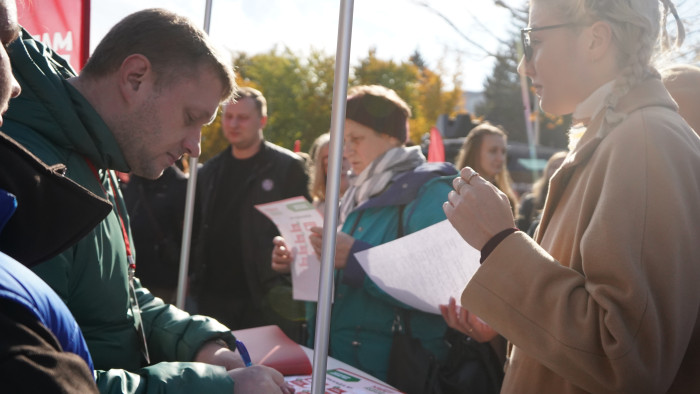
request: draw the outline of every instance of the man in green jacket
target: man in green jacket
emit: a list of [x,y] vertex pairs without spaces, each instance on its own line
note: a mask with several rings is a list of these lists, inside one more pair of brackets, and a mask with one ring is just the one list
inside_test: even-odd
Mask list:
[[112,212],[82,240],[62,254],[35,267],[34,271],[54,289],[69,307],[84,334],[96,368],[96,382],[101,392],[158,393],[232,393],[235,385],[236,393],[289,393],[289,389],[278,372],[262,366],[245,368],[239,355],[231,350],[236,340],[227,328],[211,318],[190,315],[152,296],[133,276],[136,253],[131,242],[129,222],[114,170],[154,179],[183,154],[200,155],[200,127],[213,119],[219,104],[235,92],[236,86],[232,68],[213,47],[204,33],[187,19],[164,10],[153,9],[131,14],[112,28],[95,50],[79,77],[65,61],[25,32],[10,45],[10,61],[23,93],[13,101],[5,118],[4,130],[49,165],[63,163],[67,168],[66,175],[97,195],[106,197],[114,206]]

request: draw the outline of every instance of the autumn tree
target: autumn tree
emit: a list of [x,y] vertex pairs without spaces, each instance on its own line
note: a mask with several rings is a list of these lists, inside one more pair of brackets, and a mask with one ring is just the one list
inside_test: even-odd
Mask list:
[[316,136],[327,131],[330,124],[330,113],[332,98],[334,67],[334,58],[314,50],[306,60],[288,50],[280,51],[274,50],[267,53],[250,57],[240,56],[236,60],[242,85],[255,85],[263,92],[268,102],[268,122],[265,128],[265,136],[269,141],[291,149],[295,140],[301,140],[303,150],[308,149]]
[[[266,140],[292,150],[295,140],[300,140],[302,150],[308,150],[315,137],[329,130],[334,70],[334,58],[313,49],[308,57],[302,58],[288,49],[280,50],[275,48],[268,52],[251,56],[245,53],[239,53],[234,58],[238,83],[243,86],[251,86],[263,92],[268,102],[268,121],[264,131]],[[229,144],[221,134],[220,115],[215,122],[203,129],[202,160],[210,158]]]
[[419,68],[409,61],[406,61],[398,63],[392,60],[384,60],[377,58],[375,49],[370,49],[366,58],[360,60],[359,65],[353,68],[353,77],[350,82],[351,85],[369,85],[374,84],[381,85],[394,90],[407,103],[414,113],[414,121],[416,117],[415,110],[418,98],[418,93],[417,89],[420,77]]
[[446,92],[440,65],[437,72],[429,69],[419,52],[415,51],[407,61],[399,63],[378,59],[374,50],[369,50],[367,58],[361,60],[359,66],[354,69],[354,77],[351,84],[379,84],[395,90],[400,97],[404,99],[411,108],[413,115],[409,122],[410,133],[409,139],[419,145],[422,135],[428,132],[435,124],[439,115],[445,113],[452,114],[459,105],[462,96],[460,74],[453,75],[451,81],[454,87]]
[[[266,53],[254,55],[239,53],[234,58],[238,83],[243,86],[251,86],[262,91],[268,102],[268,122],[264,131],[265,138],[273,143],[292,149],[295,140],[301,140],[301,150],[307,151],[314,139],[330,128],[334,77],[334,57],[314,50],[305,58],[293,53],[288,49],[280,50],[274,49]],[[452,113],[461,100],[460,80],[459,73],[451,76],[452,89],[446,91],[440,69],[435,71],[417,60],[420,54],[414,53],[409,61],[398,62],[376,58],[376,51],[370,50],[367,56],[351,69],[349,85],[378,84],[394,89],[412,108],[413,116],[410,122],[411,140],[419,144],[422,133],[427,133],[441,113]],[[220,113],[214,122],[202,130],[202,161],[206,161],[229,145],[221,134]]]

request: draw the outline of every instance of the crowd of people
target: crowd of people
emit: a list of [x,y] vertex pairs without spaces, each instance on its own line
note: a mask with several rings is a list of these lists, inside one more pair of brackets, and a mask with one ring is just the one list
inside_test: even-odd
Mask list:
[[[409,393],[457,392],[554,393],[613,392],[687,393],[700,390],[700,324],[700,293],[694,283],[699,274],[700,144],[698,117],[700,68],[686,64],[656,69],[651,63],[658,44],[668,42],[667,16],[677,19],[678,46],[684,29],[671,0],[643,0],[632,2],[530,0],[529,27],[521,31],[524,54],[517,70],[531,80],[543,110],[556,115],[573,114],[569,150],[553,154],[529,194],[516,196],[506,164],[508,131],[485,120],[468,133],[455,164],[427,162],[419,147],[408,144],[410,107],[394,90],[378,85],[353,86],[348,92],[345,115],[329,355]],[[17,25],[15,0],[0,0],[0,126],[0,315],[3,387],[13,392],[148,393],[294,393],[278,371],[258,364],[246,368],[231,330],[274,324],[299,344],[314,347],[316,304],[293,299],[290,273],[298,255],[255,205],[301,196],[325,213],[330,133],[319,134],[306,159],[265,139],[263,132],[268,120],[267,100],[258,88],[237,86],[232,64],[189,19],[162,9],[143,10],[127,16],[109,31],[78,75],[66,61]],[[447,219],[465,241],[481,253],[480,266],[458,299],[447,299],[437,315],[413,308],[388,295],[365,272],[354,254],[426,228]],[[222,131],[229,145],[197,170],[188,312],[173,307],[188,171],[180,157],[200,155],[200,128],[212,120],[221,106]],[[470,378],[447,383],[443,366],[461,362],[452,352],[461,343],[469,343],[483,361]],[[407,331],[421,347],[422,369],[397,359],[397,335]],[[310,239],[314,254],[321,255],[323,228],[313,227]],[[492,375],[486,365],[496,359],[498,373]],[[129,174],[127,183],[117,173]]]

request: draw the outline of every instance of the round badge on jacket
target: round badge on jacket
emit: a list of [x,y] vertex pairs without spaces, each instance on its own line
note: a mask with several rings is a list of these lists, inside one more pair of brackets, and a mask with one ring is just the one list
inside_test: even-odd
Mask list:
[[271,179],[264,179],[262,182],[262,186],[263,190],[270,192],[274,187],[274,181]]

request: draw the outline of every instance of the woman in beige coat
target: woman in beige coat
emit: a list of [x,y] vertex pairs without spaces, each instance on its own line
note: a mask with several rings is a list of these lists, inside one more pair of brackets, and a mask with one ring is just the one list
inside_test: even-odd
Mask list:
[[[700,285],[700,139],[678,114],[676,106],[649,62],[660,30],[669,12],[677,14],[669,0],[530,0],[530,27],[522,32],[525,56],[518,69],[530,78],[545,111],[559,115],[573,112],[572,150],[552,179],[541,223],[534,240],[515,229],[507,198],[470,168],[464,168],[444,206],[448,219],[468,243],[482,251],[482,265],[461,295],[461,304],[469,313],[456,315],[454,306],[449,310],[463,330],[475,333],[488,325],[512,342],[502,392],[537,393],[621,392],[626,393],[700,392]],[[475,314],[489,325],[476,324]]]

